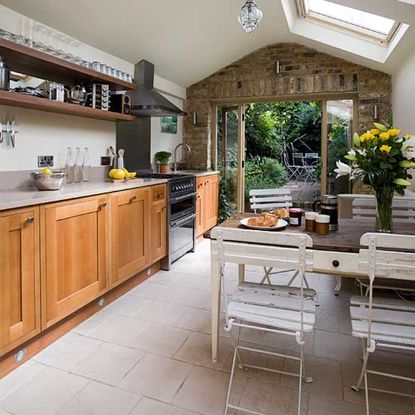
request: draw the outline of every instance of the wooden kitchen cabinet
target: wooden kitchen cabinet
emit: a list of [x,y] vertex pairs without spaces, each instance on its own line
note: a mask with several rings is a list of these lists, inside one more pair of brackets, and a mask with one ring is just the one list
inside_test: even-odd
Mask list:
[[0,238],[1,242],[0,249],[0,356],[40,332],[40,290],[39,267],[39,211],[37,206],[25,209],[21,209],[0,213]]
[[107,250],[109,216],[108,195],[85,198],[41,206],[41,227],[40,231],[41,243],[41,283],[42,305],[42,329],[46,328],[87,304],[105,292],[107,288],[108,255]]
[[149,265],[150,259],[149,238],[150,188],[141,188],[132,190],[124,191],[113,193],[111,197],[112,225],[112,269],[110,281],[110,286],[112,287],[117,285],[136,274],[144,268]]
[[150,217],[150,238],[151,264],[163,258],[167,255],[167,211],[166,188],[165,184],[158,186],[153,186],[151,190],[151,199],[152,201]]
[[219,182],[219,178],[217,174],[205,176],[196,178],[196,188],[197,192],[196,201],[196,237],[198,237],[212,228],[217,225],[218,215],[218,202]]

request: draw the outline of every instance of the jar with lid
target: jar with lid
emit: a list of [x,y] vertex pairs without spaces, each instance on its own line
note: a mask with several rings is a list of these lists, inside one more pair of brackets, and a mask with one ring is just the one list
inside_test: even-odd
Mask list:
[[330,216],[328,215],[322,214],[318,214],[315,219],[315,226],[317,234],[322,235],[327,235],[329,234]]
[[318,215],[318,213],[314,212],[305,212],[305,230],[308,232],[315,232],[316,228],[316,225],[315,220]]
[[289,224],[292,226],[301,226],[302,222],[302,220],[303,210],[298,208],[290,208],[289,211]]

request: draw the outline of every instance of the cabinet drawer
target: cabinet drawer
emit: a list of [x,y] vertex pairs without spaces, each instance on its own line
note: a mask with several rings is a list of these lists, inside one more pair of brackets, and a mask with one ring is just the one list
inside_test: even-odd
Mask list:
[[155,202],[161,202],[166,200],[166,185],[160,185],[156,186],[153,186],[152,189],[152,201]]

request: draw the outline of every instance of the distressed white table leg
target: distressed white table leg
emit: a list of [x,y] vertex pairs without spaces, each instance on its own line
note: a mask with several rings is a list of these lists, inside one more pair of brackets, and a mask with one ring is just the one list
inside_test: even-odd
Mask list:
[[244,282],[245,280],[245,264],[238,264],[238,274],[239,282],[240,284]]
[[336,276],[336,285],[334,289],[335,295],[338,296],[341,290],[342,282],[342,277],[340,276]]
[[220,306],[221,288],[220,273],[220,269],[217,258],[217,252],[216,247],[217,245],[215,240],[211,240],[211,281],[212,301],[211,308],[212,330],[212,360],[216,363],[218,356],[219,325],[220,317]]

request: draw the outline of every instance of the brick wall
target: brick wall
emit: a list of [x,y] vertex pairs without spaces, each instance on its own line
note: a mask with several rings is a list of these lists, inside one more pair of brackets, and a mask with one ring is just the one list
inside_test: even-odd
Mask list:
[[[184,117],[184,141],[192,147],[192,156],[186,160],[188,167],[202,169],[211,168],[211,100],[247,97],[247,102],[252,102],[254,97],[295,97],[296,95],[337,94],[344,92],[358,94],[358,119],[359,131],[371,128],[373,121],[372,113],[374,104],[378,105],[378,121],[387,121],[391,110],[391,79],[390,75],[348,62],[299,44],[291,43],[281,43],[267,46],[235,62],[188,88],[185,110],[189,112],[196,112],[198,117],[197,125],[191,124],[191,117]],[[275,73],[276,60],[280,60],[280,74]]]

